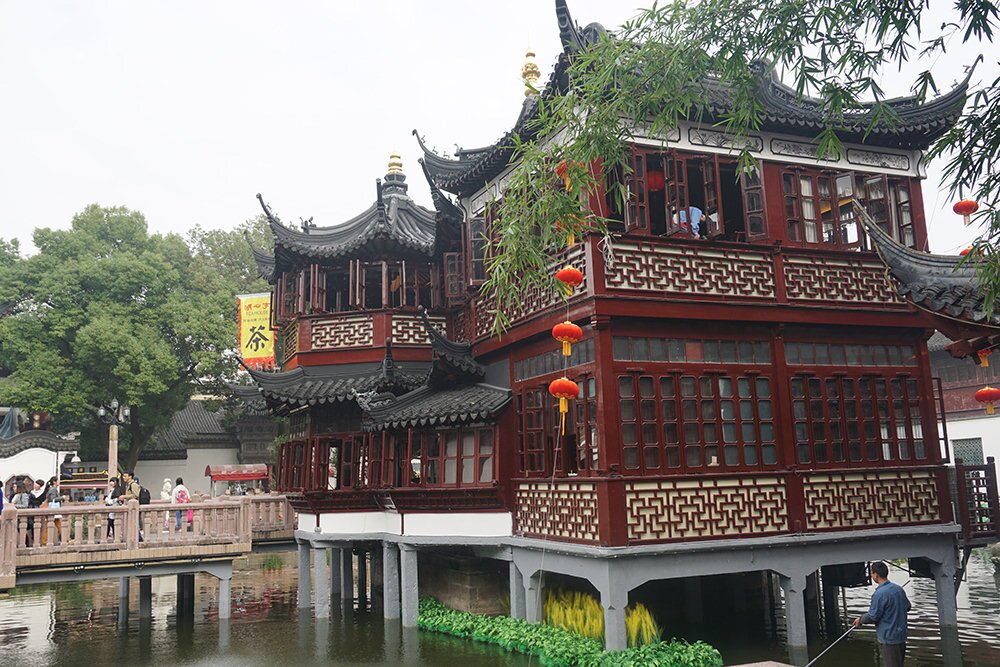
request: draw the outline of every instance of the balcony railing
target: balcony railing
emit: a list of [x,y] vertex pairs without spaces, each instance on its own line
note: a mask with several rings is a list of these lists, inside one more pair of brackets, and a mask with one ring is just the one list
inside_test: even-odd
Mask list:
[[966,465],[960,458],[955,461],[957,496],[957,506],[958,520],[962,527],[962,538],[967,546],[984,546],[1000,540],[1000,499],[998,493],[996,465],[993,457],[988,457],[985,465]]

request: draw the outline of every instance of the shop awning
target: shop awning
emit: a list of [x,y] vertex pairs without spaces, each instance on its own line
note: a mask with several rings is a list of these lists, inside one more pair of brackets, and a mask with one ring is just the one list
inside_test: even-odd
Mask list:
[[260,480],[268,478],[268,468],[266,464],[248,464],[244,465],[210,465],[206,467],[205,476],[210,477],[213,482],[218,481],[239,481]]

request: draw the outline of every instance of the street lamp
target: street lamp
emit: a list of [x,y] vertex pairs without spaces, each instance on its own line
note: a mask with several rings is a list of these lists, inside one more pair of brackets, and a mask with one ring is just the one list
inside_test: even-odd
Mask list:
[[117,398],[113,398],[108,408],[100,406],[97,411],[98,417],[105,423],[109,425],[108,475],[112,477],[117,477],[118,463],[118,426],[130,423],[130,408],[126,405],[120,404]]

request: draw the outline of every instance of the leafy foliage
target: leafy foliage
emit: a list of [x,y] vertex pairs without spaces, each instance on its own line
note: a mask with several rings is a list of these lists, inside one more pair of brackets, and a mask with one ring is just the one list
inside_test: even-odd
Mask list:
[[[496,304],[495,330],[501,331],[510,324],[504,314],[516,310],[525,286],[551,285],[550,254],[584,229],[606,234],[607,212],[581,213],[581,205],[598,186],[595,165],[627,173],[626,144],[638,134],[661,138],[682,119],[699,120],[705,116],[712,86],[723,84],[730,90],[728,109],[716,122],[732,135],[742,170],[754,168],[755,160],[741,138],[762,125],[762,108],[756,97],[756,81],[763,62],[775,65],[798,94],[823,99],[824,122],[816,137],[819,156],[840,156],[845,151],[839,135],[845,126],[845,114],[861,110],[864,101],[874,101],[867,131],[880,124],[891,127],[899,121],[878,83],[885,71],[911,61],[922,64],[941,54],[956,36],[962,44],[982,40],[991,44],[999,13],[993,2],[955,2],[956,21],[932,30],[922,23],[929,5],[925,0],[886,3],[875,0],[707,0],[657,4],[589,48],[571,57],[567,73],[570,84],[564,92],[546,91],[539,101],[539,113],[522,137],[513,137],[515,168],[506,180],[494,223],[495,236],[489,251],[489,278],[485,288]],[[1000,240],[1000,125],[1000,83],[999,79],[973,90],[971,110],[933,147],[932,156],[950,156],[945,175],[953,192],[974,193],[984,207],[978,218],[984,229],[982,261],[991,296],[1000,296],[1000,263],[994,250]],[[912,88],[922,99],[937,88],[930,67],[918,74]],[[563,189],[555,178],[556,167],[569,173]],[[624,204],[622,186],[613,184],[612,195]]]
[[547,625],[534,624],[504,616],[488,617],[452,610],[431,598],[423,598],[420,602],[418,626],[423,629],[497,645],[509,651],[538,656],[543,667],[722,667],[722,657],[715,648],[701,642],[689,643],[676,640],[667,643],[659,642],[619,652],[606,652],[600,641]]
[[234,364],[229,357],[235,347],[235,290],[243,287],[231,266],[223,275],[211,269],[215,239],[204,239],[195,255],[178,235],[150,235],[142,214],[121,207],[103,208],[94,204],[74,217],[70,230],[36,229],[33,237],[38,253],[0,263],[0,290],[13,304],[11,313],[0,321],[0,365],[10,373],[0,383],[0,403],[56,415],[64,429],[83,431],[85,440],[105,444],[94,418],[94,408],[116,397],[132,407],[131,423],[121,431],[122,465],[132,468],[150,437],[185,406],[197,385],[209,393],[231,378]]

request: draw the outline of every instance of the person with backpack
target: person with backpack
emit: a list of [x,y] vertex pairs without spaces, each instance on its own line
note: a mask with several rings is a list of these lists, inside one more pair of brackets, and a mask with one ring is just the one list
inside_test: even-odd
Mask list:
[[[151,500],[150,492],[145,487],[141,486],[132,471],[127,471],[122,474],[124,485],[124,490],[120,498],[121,504],[127,504],[130,500],[134,499],[138,501],[139,505],[146,505],[150,504]],[[141,526],[141,518],[140,520],[139,541],[144,541],[144,532]]]
[[[191,502],[190,494],[183,482],[182,478],[178,477],[172,490],[170,499],[172,504],[186,504]],[[176,510],[176,527],[179,532],[181,529],[181,510]],[[193,520],[193,510],[188,510],[187,516],[189,527]]]

